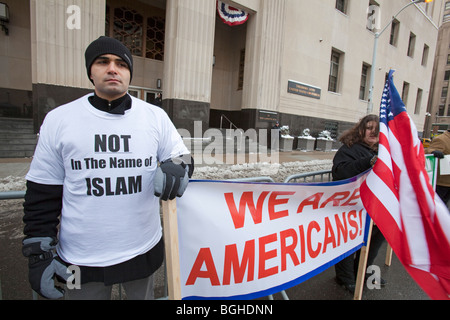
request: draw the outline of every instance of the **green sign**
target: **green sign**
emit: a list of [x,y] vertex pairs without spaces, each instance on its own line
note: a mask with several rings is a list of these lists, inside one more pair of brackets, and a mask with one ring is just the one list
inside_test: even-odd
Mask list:
[[429,176],[430,180],[430,181],[434,189],[436,189],[437,172],[438,166],[437,158],[434,157],[434,155],[426,155],[425,157],[426,162],[425,164],[426,170]]
[[316,99],[320,99],[321,97],[321,89],[317,87],[302,83],[290,80],[288,82],[288,93],[290,93],[304,96]]

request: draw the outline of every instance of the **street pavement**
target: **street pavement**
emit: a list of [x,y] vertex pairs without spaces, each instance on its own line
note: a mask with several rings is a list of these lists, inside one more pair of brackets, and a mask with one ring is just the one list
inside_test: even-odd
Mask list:
[[[7,300],[29,300],[34,298],[27,279],[27,262],[21,253],[21,246],[23,225],[22,220],[22,200],[0,200],[0,299]],[[381,277],[389,283],[381,289],[369,289],[365,287],[362,298],[364,300],[429,300],[428,296],[423,292],[407,273],[394,253],[391,266],[385,266],[386,245],[384,245],[375,261],[375,265],[379,266],[381,271]],[[285,291],[287,296],[291,300],[352,300],[353,296],[338,285],[335,281],[334,267],[332,266],[326,270],[310,279],[296,286]],[[0,180],[10,176],[24,176],[28,170],[31,159],[0,159]],[[334,152],[295,152],[280,153],[280,162],[307,161],[313,160],[332,159]],[[155,276],[155,292],[156,298],[164,297],[164,270],[162,266]],[[276,300],[283,300],[282,294],[276,294],[272,296]],[[119,299],[116,286],[114,298]],[[265,297],[260,300],[269,299]]]

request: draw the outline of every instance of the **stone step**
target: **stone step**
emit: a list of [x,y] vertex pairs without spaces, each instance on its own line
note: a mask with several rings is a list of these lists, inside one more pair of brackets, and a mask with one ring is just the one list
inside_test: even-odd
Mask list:
[[0,132],[0,140],[11,139],[37,139],[37,134],[31,133],[4,133]]
[[4,139],[0,139],[0,146],[11,145],[36,145],[37,141],[37,137],[29,139],[23,138],[16,138]]
[[33,143],[29,144],[0,144],[0,151],[34,151],[36,147],[36,144],[31,144]]
[[22,119],[10,118],[12,119],[4,118],[0,118],[0,132],[5,133],[15,133],[19,132],[26,133],[33,133],[34,130],[33,121],[32,119]]
[[29,157],[33,156],[37,143],[38,137],[34,132],[32,119],[0,118],[0,158],[14,158]]
[[0,158],[18,158],[31,157],[34,155],[34,151],[25,150],[9,151],[11,150],[5,151],[1,151],[0,149]]

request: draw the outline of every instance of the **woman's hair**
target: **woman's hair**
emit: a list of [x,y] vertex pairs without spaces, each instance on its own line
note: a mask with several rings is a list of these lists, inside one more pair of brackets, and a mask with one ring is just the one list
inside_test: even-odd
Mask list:
[[368,115],[363,118],[351,129],[346,131],[340,136],[339,141],[346,145],[350,147],[356,143],[362,143],[364,138],[366,129],[368,123],[373,121],[377,123],[376,129],[378,135],[379,127],[379,117],[376,115]]

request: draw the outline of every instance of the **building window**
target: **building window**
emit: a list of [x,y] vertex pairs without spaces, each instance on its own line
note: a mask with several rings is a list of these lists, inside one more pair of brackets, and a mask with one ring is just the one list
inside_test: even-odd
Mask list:
[[147,18],[147,23],[146,46],[146,58],[163,61],[164,59],[164,52],[165,30],[165,17],[160,17],[155,16]]
[[446,70],[448,71],[445,71],[444,80],[445,81],[446,81],[450,80],[450,70]]
[[447,65],[450,65],[450,53],[447,58]]
[[429,46],[425,44],[424,46],[422,58],[422,66],[427,66],[429,51]]
[[362,69],[361,77],[360,90],[359,99],[362,100],[367,100],[367,82],[369,77],[370,71],[370,66],[366,64],[363,64]]
[[414,114],[418,115],[419,113],[420,115],[422,100],[423,91],[422,89],[418,89],[415,108]]
[[442,104],[440,105],[439,106],[438,116],[442,116],[440,117],[444,116],[445,112],[445,105]]
[[446,99],[448,94],[448,87],[443,87],[442,90],[441,97],[442,99]]
[[106,35],[114,38],[120,41],[128,47],[133,55],[163,61],[164,59],[165,20],[164,14],[161,10],[151,7],[142,13],[132,8],[123,6],[116,7],[112,6],[106,6]]
[[120,41],[129,48],[132,54],[138,56],[142,56],[142,51],[143,21],[143,16],[134,10],[123,7],[114,9],[113,22],[113,37]]
[[408,101],[409,89],[410,84],[408,82],[404,82],[403,84],[402,95],[402,100],[405,106],[407,106]]
[[443,23],[450,21],[450,13],[449,15],[448,13],[444,15],[443,18]]
[[450,10],[450,1],[447,1],[445,4],[445,10]]
[[238,90],[243,90],[244,79],[245,61],[245,49],[242,49],[240,52],[239,72],[238,86]]
[[332,50],[329,79],[328,91],[337,93],[339,88],[338,84],[339,78],[340,66],[342,55],[341,53],[335,50]]
[[399,30],[400,28],[400,23],[399,21],[395,19],[392,23],[391,25],[390,42],[391,45],[397,47]]
[[349,1],[345,0],[336,0],[336,4],[335,8],[339,11],[345,14],[347,14],[347,2]]
[[440,103],[440,104],[445,106],[447,103],[448,90],[448,86],[446,86],[442,88]]
[[411,32],[410,35],[408,47],[408,50],[407,55],[412,58],[414,57],[415,44],[416,40],[416,36],[415,34]]

